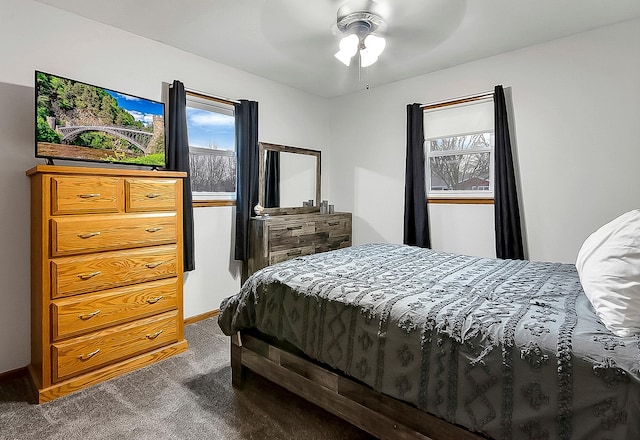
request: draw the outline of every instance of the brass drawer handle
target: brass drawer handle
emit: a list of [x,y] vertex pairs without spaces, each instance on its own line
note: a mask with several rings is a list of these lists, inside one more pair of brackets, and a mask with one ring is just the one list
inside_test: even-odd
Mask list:
[[157,296],[159,297],[149,298],[145,301],[149,304],[154,304],[163,299],[163,296]]
[[101,235],[101,232],[89,232],[91,233],[77,234],[77,236],[83,239],[87,239],[92,237]]
[[88,199],[93,198],[100,197],[101,194],[99,193],[90,193],[86,194],[78,194],[77,196],[80,198],[84,199]]
[[89,273],[85,274],[81,274],[77,276],[83,280],[87,280],[92,278],[102,273],[100,272],[102,271],[98,271]]
[[290,230],[295,230],[302,229],[302,225],[297,225],[299,226],[293,226],[287,227],[287,230],[292,231]]
[[100,348],[99,348],[94,351],[87,354],[82,354],[78,356],[78,359],[82,361],[85,361],[90,359],[94,356],[100,352]]
[[147,263],[145,266],[150,269],[155,268],[159,266],[164,263],[161,261],[159,262]]
[[87,320],[101,313],[101,309],[100,311],[99,309],[95,311],[87,314],[79,315],[78,314],[78,318],[82,320]]
[[163,330],[160,330],[152,334],[147,334],[146,337],[151,340],[156,338],[161,334],[163,333]]
[[149,193],[151,194],[146,194],[145,197],[150,198],[157,198],[161,196],[161,194],[159,193]]
[[292,256],[301,255],[302,251],[303,250],[297,249],[299,250],[294,250],[287,252],[287,256]]
[[161,228],[163,227],[152,227],[145,229],[147,232],[152,233],[157,232],[163,229]]

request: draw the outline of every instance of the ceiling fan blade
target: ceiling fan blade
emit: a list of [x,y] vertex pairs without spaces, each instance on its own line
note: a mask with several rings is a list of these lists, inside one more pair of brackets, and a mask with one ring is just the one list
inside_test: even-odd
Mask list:
[[335,20],[336,9],[335,0],[326,0],[322,2],[303,2],[288,0],[269,0],[269,7],[263,9],[260,19],[262,37],[275,49],[284,55],[304,63],[321,64],[324,57],[333,55],[338,49],[339,36]]

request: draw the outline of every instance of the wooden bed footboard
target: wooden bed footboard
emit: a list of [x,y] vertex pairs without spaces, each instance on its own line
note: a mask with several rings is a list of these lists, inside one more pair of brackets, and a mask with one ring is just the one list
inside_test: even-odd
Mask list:
[[241,389],[248,369],[262,376],[371,434],[381,439],[396,440],[400,439],[441,440],[485,440],[485,438],[419,410],[412,406],[377,392],[369,387],[338,373],[327,369],[311,361],[270,344],[254,336],[242,333],[237,333],[231,337],[232,385]]

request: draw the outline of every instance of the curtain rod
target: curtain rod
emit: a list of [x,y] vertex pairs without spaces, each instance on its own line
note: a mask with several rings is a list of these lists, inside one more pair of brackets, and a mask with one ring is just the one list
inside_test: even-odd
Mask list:
[[420,106],[424,110],[428,110],[448,106],[481,100],[493,97],[494,93],[493,91],[487,91],[479,94],[463,96],[448,100],[444,101],[438,101],[425,104]]

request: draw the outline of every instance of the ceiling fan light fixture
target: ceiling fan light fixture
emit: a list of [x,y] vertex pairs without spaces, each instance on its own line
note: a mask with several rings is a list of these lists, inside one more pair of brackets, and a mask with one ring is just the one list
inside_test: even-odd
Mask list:
[[360,51],[360,63],[361,67],[367,67],[373,64],[378,60],[378,56],[373,54],[372,52],[365,48]]
[[386,45],[386,40],[382,37],[377,36],[372,34],[370,34],[365,37],[364,41],[364,45],[366,49],[373,55],[377,57],[382,53]]
[[351,34],[342,38],[339,45],[339,50],[334,56],[344,64],[349,67],[351,59],[357,52],[359,45],[359,40],[358,36],[354,34]]
[[340,50],[334,56],[349,67],[351,58],[360,50],[361,67],[367,67],[376,62],[384,48],[386,44],[385,38],[372,34],[377,31],[383,31],[387,25],[380,14],[382,9],[379,4],[371,0],[352,0],[338,9],[337,18],[337,28],[344,34],[350,34],[340,40]]
[[349,55],[342,51],[340,51],[333,55],[346,66],[350,66],[351,58],[352,60],[353,55]]

